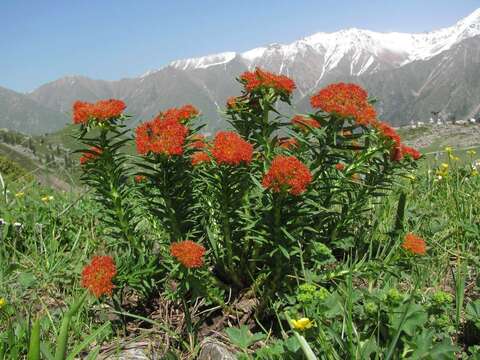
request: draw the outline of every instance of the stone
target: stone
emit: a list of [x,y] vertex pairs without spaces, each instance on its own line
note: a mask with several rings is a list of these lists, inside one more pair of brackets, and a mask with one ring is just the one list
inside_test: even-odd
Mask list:
[[204,340],[201,346],[202,349],[197,359],[200,360],[236,360],[236,356],[223,344],[213,339],[206,338],[208,339]]

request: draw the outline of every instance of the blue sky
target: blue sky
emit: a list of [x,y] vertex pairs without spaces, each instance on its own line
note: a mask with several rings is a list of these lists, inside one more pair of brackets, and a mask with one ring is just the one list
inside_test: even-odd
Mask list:
[[140,75],[150,69],[158,68],[173,60],[225,51],[243,51],[273,42],[287,43],[320,31],[330,32],[349,27],[366,28],[377,31],[423,32],[451,25],[480,6],[480,0],[296,0],[245,0],[239,1],[201,0],[30,0],[0,0],[1,27],[0,48],[0,85],[18,91],[29,91],[45,83],[66,75],[80,74],[94,78],[112,80]]

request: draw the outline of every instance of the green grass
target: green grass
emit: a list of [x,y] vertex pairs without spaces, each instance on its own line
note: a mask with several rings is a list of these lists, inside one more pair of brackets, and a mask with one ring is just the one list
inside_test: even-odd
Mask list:
[[[81,293],[80,278],[81,270],[93,253],[103,246],[102,238],[105,228],[101,221],[101,209],[88,194],[63,193],[31,183],[12,183],[8,184],[9,192],[2,195],[0,202],[0,215],[8,224],[2,228],[3,240],[0,245],[0,296],[6,299],[9,308],[14,310],[8,315],[13,322],[19,324],[28,320],[28,314],[43,314],[42,327],[42,339],[53,339],[58,330],[60,319],[68,304]],[[422,270],[419,293],[429,296],[438,290],[444,290],[454,295],[461,290],[462,301],[451,305],[451,314],[457,313],[462,323],[464,305],[474,300],[478,293],[478,266],[480,262],[480,177],[467,177],[461,170],[455,171],[446,179],[436,180],[431,170],[421,167],[413,180],[407,180],[398,186],[394,193],[378,205],[375,230],[369,237],[377,250],[372,252],[368,261],[352,257],[350,261],[355,271],[351,272],[341,266],[330,275],[331,286],[341,289],[345,281],[351,286],[344,289],[349,294],[365,280],[373,290],[394,286],[406,293],[413,291],[415,284],[410,275],[402,274],[395,276],[391,274],[400,269],[396,264],[390,265],[391,256],[398,258],[398,250],[390,254],[392,244],[386,235],[394,226],[392,215],[397,210],[398,194],[402,190],[407,196],[405,215],[405,229],[422,235],[428,243],[428,256],[421,259],[418,265]],[[103,306],[90,299],[84,309],[73,318],[71,343],[79,343],[110,320],[118,317],[110,303]],[[159,325],[147,324],[141,320],[130,318],[127,322],[146,329],[133,331],[137,335],[147,337],[152,326],[161,332],[172,325],[157,318]],[[121,328],[109,325],[97,341],[113,342]],[[459,269],[465,269],[464,288],[455,283],[451,273],[458,274]],[[450,335],[454,340],[462,337],[462,326],[455,326]],[[148,227],[154,236],[162,236],[155,224],[147,222],[143,225]],[[17,222],[23,224],[22,230],[15,230],[13,225]],[[52,195],[53,200],[45,202],[41,198]],[[372,269],[376,266],[378,271],[372,279]],[[351,321],[350,336],[356,331]],[[20,190],[25,194],[16,198],[15,193]],[[377,259],[381,259],[384,264],[378,268]],[[144,310],[144,316],[148,318],[149,311]],[[354,278],[344,277],[342,271]]]
[[[356,239],[361,247],[370,249],[360,257],[354,246],[347,258],[337,259],[326,253],[325,265],[322,270],[304,269],[304,274],[290,274],[301,282],[312,282],[319,288],[328,289],[329,296],[315,304],[303,304],[292,294],[287,315],[277,314],[278,318],[306,316],[315,321],[316,327],[303,333],[294,331],[294,337],[284,339],[271,337],[272,328],[257,326],[257,334],[241,333],[242,339],[229,339],[234,343],[249,344],[242,351],[253,359],[255,349],[271,355],[275,348],[288,348],[296,340],[307,353],[323,350],[325,358],[340,359],[346,352],[361,360],[368,351],[368,346],[382,342],[385,347],[384,358],[399,359],[398,344],[403,343],[410,355],[423,346],[429,352],[437,351],[428,340],[428,330],[435,329],[435,345],[452,340],[458,355],[467,358],[480,354],[480,329],[468,330],[472,323],[465,315],[465,309],[479,298],[480,232],[480,176],[472,176],[471,163],[480,157],[480,148],[470,138],[468,148],[478,150],[476,155],[467,154],[464,144],[467,140],[460,136],[436,140],[421,151],[426,154],[413,177],[396,184],[392,194],[376,205],[375,215],[367,226],[373,230]],[[40,314],[41,339],[52,349],[63,317],[68,308],[83,292],[80,282],[82,270],[93,254],[108,253],[106,235],[108,228],[103,221],[102,208],[86,189],[78,187],[69,193],[39,183],[32,177],[51,175],[75,183],[78,169],[37,161],[58,147],[65,152],[75,150],[77,145],[71,139],[72,126],[62,131],[45,137],[31,138],[18,134],[17,144],[26,144],[31,140],[39,158],[28,156],[0,143],[0,153],[15,161],[0,159],[0,172],[7,174],[5,188],[0,188],[0,218],[7,223],[0,228],[0,297],[8,302],[0,311],[0,360],[2,344],[8,343],[8,327],[14,328],[17,349],[11,344],[7,358],[20,358],[26,354],[33,320]],[[149,342],[157,336],[170,342],[170,349],[160,349],[164,353],[169,350],[178,358],[185,355],[189,340],[176,316],[183,310],[159,293],[152,298],[140,300],[139,294],[131,290],[126,292],[121,312],[116,304],[109,300],[100,301],[88,298],[84,307],[72,318],[69,348],[80,351],[84,344],[94,355],[102,342],[119,347],[132,338]],[[405,232],[417,233],[427,241],[428,255],[421,257],[408,257],[400,246]],[[143,236],[161,243],[165,236],[158,223],[150,217],[145,217],[138,225]],[[431,133],[432,128],[401,129],[403,139],[410,142]],[[441,290],[453,298],[436,309],[435,297]],[[449,174],[439,179],[436,173],[439,163],[449,163]],[[452,155],[460,160],[452,159],[444,149],[448,145],[456,148]],[[368,305],[377,307],[376,313],[367,315]],[[400,193],[406,196],[405,207],[399,205]],[[255,344],[259,339],[265,339],[268,346]],[[408,332],[411,327],[416,335],[409,339]]]

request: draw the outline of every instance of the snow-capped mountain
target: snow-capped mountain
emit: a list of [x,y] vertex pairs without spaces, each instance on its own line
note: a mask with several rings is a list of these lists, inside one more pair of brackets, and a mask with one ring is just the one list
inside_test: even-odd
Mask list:
[[468,38],[480,35],[480,8],[453,26],[430,32],[414,34],[393,32],[383,33],[353,28],[331,33],[320,32],[289,44],[273,44],[263,47],[259,47],[242,53],[228,52],[195,58],[174,61],[168,65],[181,70],[190,70],[203,69],[214,66],[223,66],[237,58],[241,61],[250,69],[256,66],[266,67],[276,72],[292,75],[296,72],[294,68],[296,64],[304,62],[315,63],[314,67],[309,69],[308,78],[299,83],[301,91],[307,91],[316,86],[331,72],[348,62],[349,67],[340,71],[352,76],[373,73],[391,68],[396,68],[420,60],[427,60]]
[[309,111],[308,98],[313,92],[329,83],[339,81],[357,82],[366,87],[370,94],[381,100],[376,106],[382,118],[396,124],[405,124],[413,120],[427,120],[431,111],[441,111],[459,118],[475,116],[480,110],[480,8],[452,26],[430,32],[414,34],[402,33],[382,33],[353,28],[331,33],[317,33],[289,44],[272,44],[240,53],[227,52],[200,57],[175,61],[157,70],[152,70],[136,78],[113,81],[95,80],[79,76],[63,78],[44,85],[26,95],[50,110],[67,112],[76,99],[91,101],[109,97],[122,98],[128,105],[128,112],[136,117],[134,123],[153,117],[159,110],[189,102],[202,110],[208,130],[212,131],[224,126],[219,113],[223,108],[227,97],[239,93],[239,86],[234,79],[244,71],[257,66],[292,77],[298,86],[293,99],[299,112]]

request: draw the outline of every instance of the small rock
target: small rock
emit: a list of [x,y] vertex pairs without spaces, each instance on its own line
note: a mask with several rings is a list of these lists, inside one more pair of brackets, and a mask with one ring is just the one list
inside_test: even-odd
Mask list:
[[200,360],[235,360],[236,356],[223,344],[215,340],[211,339],[206,339],[202,345],[202,349],[197,359]]
[[125,348],[120,350],[112,350],[108,351],[108,354],[99,355],[99,359],[104,360],[156,360],[158,357],[142,344],[139,344],[139,346],[135,346],[129,345],[129,348]]

